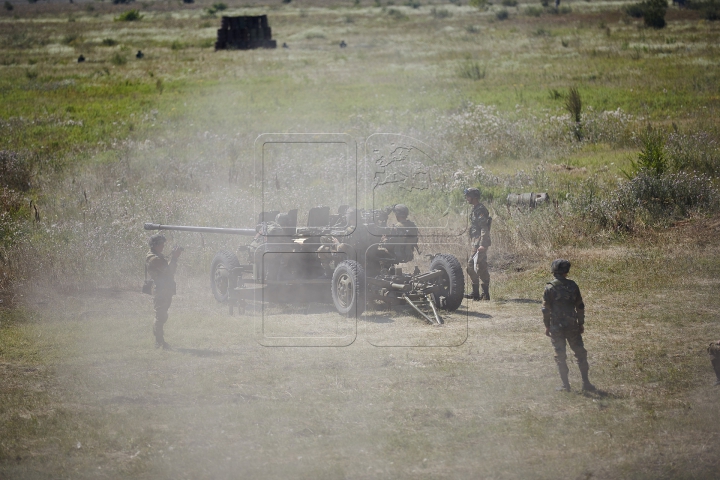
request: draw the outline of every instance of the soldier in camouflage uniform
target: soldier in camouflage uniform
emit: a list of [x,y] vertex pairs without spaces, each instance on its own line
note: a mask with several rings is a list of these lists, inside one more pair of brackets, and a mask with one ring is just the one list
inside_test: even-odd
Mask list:
[[417,247],[418,237],[418,233],[416,224],[408,219],[409,209],[405,204],[398,204],[393,207],[393,211],[398,221],[390,227],[390,238],[383,237],[386,248],[392,252],[399,262],[404,263],[411,261],[414,256],[414,251]]
[[153,330],[156,348],[170,349],[170,345],[164,341],[164,325],[168,318],[168,310],[171,304],[172,297],[176,292],[174,277],[177,267],[177,260],[182,252],[182,248],[176,247],[172,252],[169,259],[162,253],[167,239],[161,234],[155,234],[149,240],[150,251],[146,254],[146,263],[147,271],[154,284],[154,296],[153,300],[155,315]]
[[710,356],[712,366],[713,366],[717,379],[714,385],[720,386],[720,339],[711,343],[708,347],[708,352]]
[[545,328],[545,334],[550,337],[555,353],[555,360],[563,383],[557,390],[570,391],[568,376],[569,370],[566,361],[566,343],[569,344],[575,355],[582,377],[584,391],[596,391],[595,387],[590,383],[588,377],[589,365],[587,359],[587,354],[582,338],[584,331],[584,303],[579,288],[575,282],[567,278],[571,264],[567,259],[556,259],[550,266],[555,279],[546,285],[543,297],[542,311]]
[[[466,201],[473,207],[469,217],[470,223],[469,234],[473,249],[471,257],[468,263],[467,270],[472,283],[472,294],[465,294],[465,298],[476,300],[490,300],[489,290],[490,280],[487,258],[487,251],[491,244],[490,233],[491,224],[492,220],[487,209],[480,201],[480,191],[476,188],[466,188],[464,191]],[[480,294],[480,287],[482,287],[482,294]]]

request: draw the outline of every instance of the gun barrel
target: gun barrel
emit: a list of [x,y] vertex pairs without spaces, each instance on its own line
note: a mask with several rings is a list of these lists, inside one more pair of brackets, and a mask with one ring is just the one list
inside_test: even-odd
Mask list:
[[230,228],[212,227],[190,226],[164,225],[160,224],[146,223],[144,225],[144,230],[166,230],[183,231],[205,233],[227,234],[249,236],[255,236],[257,232],[255,229],[241,228]]

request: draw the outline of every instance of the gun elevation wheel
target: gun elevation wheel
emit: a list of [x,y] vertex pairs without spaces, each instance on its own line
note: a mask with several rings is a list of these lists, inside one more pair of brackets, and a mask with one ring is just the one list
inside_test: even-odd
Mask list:
[[[439,254],[435,256],[430,265],[430,270],[438,270],[443,272],[442,276],[439,280],[439,293],[436,297],[436,303],[438,307],[451,312],[459,308],[462,302],[465,288],[465,281],[462,268],[455,256],[447,254]],[[445,297],[445,301],[440,304],[440,296]]]
[[229,288],[235,288],[236,280],[231,278],[230,272],[235,268],[240,267],[239,261],[236,255],[227,251],[220,251],[215,256],[211,265],[210,280],[212,293],[217,301],[223,303],[228,302],[229,292]]
[[365,308],[365,272],[362,266],[354,261],[347,260],[338,264],[333,274],[332,281],[331,290],[333,302],[338,312],[343,315],[350,317],[356,317],[361,315]]

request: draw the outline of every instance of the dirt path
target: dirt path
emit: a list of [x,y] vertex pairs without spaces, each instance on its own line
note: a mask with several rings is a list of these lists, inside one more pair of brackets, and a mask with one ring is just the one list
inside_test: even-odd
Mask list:
[[[231,317],[207,295],[182,293],[175,298],[166,332],[174,351],[154,350],[151,335],[151,305],[149,297],[129,291],[62,298],[42,297],[36,318],[23,330],[38,343],[49,372],[37,388],[44,401],[13,414],[19,429],[14,442],[3,444],[2,478],[411,478],[562,478],[675,477],[681,475],[709,478],[719,459],[717,390],[694,385],[679,394],[665,391],[657,401],[616,381],[609,365],[613,356],[599,351],[599,337],[590,323],[586,337],[594,382],[606,392],[600,395],[559,394],[550,345],[541,333],[537,299],[515,298],[503,302],[475,303],[448,317],[445,327],[430,327],[412,316],[375,314],[363,316],[357,324],[357,339],[346,347],[263,347],[257,341],[256,323],[261,319],[281,331],[308,334],[346,333],[348,320],[317,304],[301,314],[285,311]],[[445,342],[451,347],[379,347],[374,345]],[[573,367],[571,381],[578,387],[577,369]]]

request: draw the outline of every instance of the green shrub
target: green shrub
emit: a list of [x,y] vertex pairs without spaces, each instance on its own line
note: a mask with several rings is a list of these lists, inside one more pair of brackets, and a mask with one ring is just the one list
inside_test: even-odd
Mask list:
[[575,203],[575,207],[581,207],[580,214],[586,220],[599,227],[621,232],[631,232],[647,227],[660,227],[668,225],[675,220],[686,217],[693,213],[705,213],[716,212],[720,207],[720,193],[708,176],[685,172],[669,173],[658,175],[645,171],[641,171],[629,181],[621,184],[609,198],[601,199],[597,196],[588,200],[588,193],[583,188]]
[[518,1],[516,0],[501,0],[501,5],[507,7],[515,7],[518,5]]
[[114,46],[118,44],[119,43],[115,40],[110,38],[106,38],[101,41],[103,46]]
[[644,13],[643,17],[645,26],[653,28],[660,29],[666,26],[665,16],[667,9],[667,0],[645,0],[644,5]]
[[481,9],[485,9],[487,6],[487,0],[469,0],[469,5],[476,8]]
[[449,10],[442,8],[437,10],[434,6],[431,10],[431,15],[433,18],[440,19],[448,18],[452,16],[452,13],[448,11]]
[[503,9],[496,13],[496,18],[501,21],[509,18],[509,14],[507,10]]
[[417,0],[407,0],[404,5],[407,6],[411,7],[414,9],[416,9],[422,6],[422,4]]
[[702,131],[695,131],[686,135],[676,131],[668,135],[665,144],[665,151],[669,167],[674,171],[688,170],[716,177],[720,174],[720,140],[717,135]]
[[404,20],[408,18],[405,14],[398,10],[393,8],[390,8],[387,13],[390,17],[396,20]]
[[62,43],[66,45],[76,45],[82,42],[82,38],[79,34],[75,33],[71,33],[64,36],[61,43]]
[[479,62],[468,61],[460,66],[459,70],[459,74],[461,78],[465,78],[473,80],[480,80],[485,78],[486,74],[486,69],[480,66]]
[[569,113],[574,124],[573,127],[573,133],[578,141],[582,139],[581,120],[582,100],[578,90],[576,87],[571,87],[566,98],[565,106]]
[[626,14],[634,18],[642,18],[644,15],[644,5],[640,3],[636,3],[634,4],[626,5],[623,9]]
[[119,15],[115,20],[118,21],[140,21],[143,17],[136,8],[125,12]]
[[212,9],[217,12],[218,11],[223,11],[227,9],[229,7],[224,3],[221,2],[213,4]]
[[110,57],[110,62],[113,64],[117,66],[121,66],[126,64],[127,62],[127,58],[119,52],[115,52],[111,58]]
[[524,11],[525,15],[536,17],[540,17],[542,15],[543,11],[541,8],[532,6],[528,6]]
[[23,192],[29,190],[31,186],[32,170],[31,163],[26,156],[22,155],[17,152],[4,150],[0,150],[0,186],[14,190]]
[[662,175],[668,170],[668,164],[665,152],[665,137],[661,130],[655,129],[649,125],[646,129],[640,136],[641,149],[637,160],[631,163],[635,171],[646,172],[653,175]]

